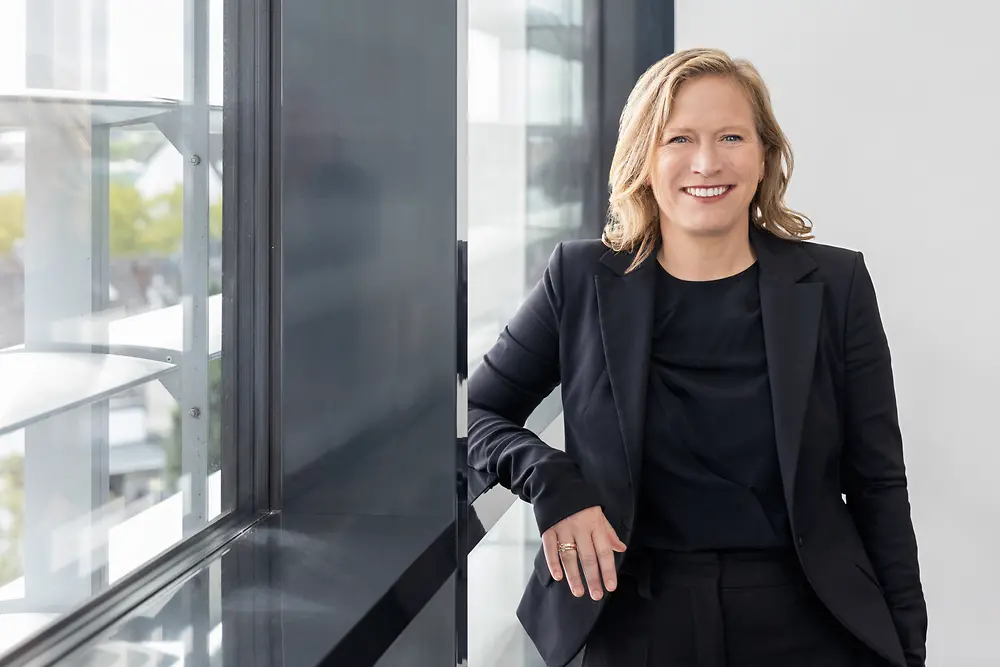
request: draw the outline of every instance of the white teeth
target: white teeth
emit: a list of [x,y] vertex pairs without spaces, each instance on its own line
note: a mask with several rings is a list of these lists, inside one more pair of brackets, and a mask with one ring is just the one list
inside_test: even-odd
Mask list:
[[714,197],[722,194],[728,190],[730,186],[719,186],[721,187],[709,188],[685,188],[685,192],[694,196],[701,197]]

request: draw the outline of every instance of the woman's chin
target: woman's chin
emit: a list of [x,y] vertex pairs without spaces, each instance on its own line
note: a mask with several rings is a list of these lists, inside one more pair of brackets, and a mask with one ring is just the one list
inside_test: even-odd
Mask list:
[[746,222],[735,221],[731,219],[722,218],[718,218],[710,219],[694,220],[690,221],[685,224],[678,225],[678,230],[690,236],[707,237],[723,237],[736,232],[742,227],[746,227]]

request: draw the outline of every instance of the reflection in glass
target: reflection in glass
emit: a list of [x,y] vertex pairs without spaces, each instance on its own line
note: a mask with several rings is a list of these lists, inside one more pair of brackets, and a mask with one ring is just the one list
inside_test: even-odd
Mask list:
[[[584,101],[584,0],[470,0],[468,47],[468,189],[469,277],[468,312],[470,372],[476,367],[527,294],[537,282],[556,244],[564,240],[597,236],[602,221],[585,219],[585,202],[595,194],[586,191],[592,172],[589,162],[597,136],[596,128],[587,125]],[[541,659],[516,620],[515,610],[540,541],[530,506],[517,501],[468,557],[469,664],[485,667],[542,667]],[[559,437],[562,423],[560,419],[541,435],[550,443]]]
[[149,665],[187,667],[220,667],[225,664],[239,664],[238,660],[225,655],[223,643],[222,582],[225,560],[217,559],[190,578],[153,598],[108,631],[74,652],[61,663],[68,667],[130,667],[134,665]]
[[531,505],[517,500],[469,555],[468,563],[469,615],[469,664],[484,667],[544,667],[544,663],[514,615],[523,590],[532,572],[534,555],[540,544]]
[[588,158],[596,134],[584,121],[583,0],[470,0],[469,9],[468,66],[469,366],[473,369],[539,277],[557,241],[595,236],[601,222],[584,220],[584,186],[588,177]]
[[221,161],[222,3],[108,0],[72,4],[54,0],[6,0],[0,8],[0,246],[0,536],[0,653],[107,587],[222,514],[221,477],[222,166]]

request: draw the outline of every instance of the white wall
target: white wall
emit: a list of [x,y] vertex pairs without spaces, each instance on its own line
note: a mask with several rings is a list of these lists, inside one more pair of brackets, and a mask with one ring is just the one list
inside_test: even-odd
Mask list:
[[755,62],[770,87],[777,114],[795,149],[796,169],[789,192],[789,204],[813,218],[818,241],[863,250],[873,275],[893,354],[914,517],[930,614],[929,664],[976,667],[993,662],[1000,621],[1000,435],[996,418],[1000,393],[1000,280],[995,262],[1000,242],[1000,215],[996,200],[1000,163],[1000,43],[996,32],[1000,6],[978,0],[881,0],[723,2],[719,0],[676,1],[676,49],[710,45]]

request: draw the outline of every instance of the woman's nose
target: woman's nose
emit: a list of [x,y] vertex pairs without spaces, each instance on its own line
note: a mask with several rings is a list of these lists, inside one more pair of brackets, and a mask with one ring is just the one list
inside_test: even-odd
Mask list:
[[718,172],[720,168],[720,159],[717,151],[713,145],[704,145],[699,147],[692,160],[692,171],[705,176],[711,176]]

